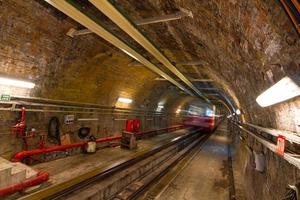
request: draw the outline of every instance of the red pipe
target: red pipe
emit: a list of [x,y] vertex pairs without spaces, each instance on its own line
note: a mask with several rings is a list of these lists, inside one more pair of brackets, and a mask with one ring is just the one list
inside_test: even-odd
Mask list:
[[36,177],[31,178],[23,181],[19,183],[7,186],[8,187],[0,188],[0,197],[2,197],[15,193],[15,192],[24,190],[26,188],[38,185],[45,181],[47,181],[49,177],[49,175],[48,173],[43,171],[39,171]]
[[118,136],[114,136],[105,138],[100,138],[96,139],[96,143],[109,142],[109,141],[120,140],[121,139],[121,135],[116,135]]
[[78,147],[82,147],[87,143],[83,142],[80,142],[82,143],[77,143],[66,145],[55,146],[41,149],[35,149],[31,150],[23,151],[16,153],[12,159],[13,162],[20,162],[24,159],[22,158],[30,157],[30,156],[42,154],[51,152],[56,151],[60,151],[72,148]]
[[[87,142],[80,142],[82,143],[77,143],[66,145],[55,146],[41,149],[36,149],[19,152],[15,154],[11,160],[11,161],[16,162],[21,162],[24,158],[42,154],[48,153],[56,151],[60,151],[78,147],[84,148],[87,144]],[[135,134],[140,135],[144,135],[144,134],[156,132],[166,130],[171,130],[185,127],[182,125],[175,125],[177,126],[173,126],[166,128],[154,130],[143,132],[139,132]],[[121,135],[117,135],[117,136],[108,137],[104,138],[100,138],[96,139],[96,143],[108,142],[110,141],[119,140],[121,139]]]
[[[83,148],[86,144],[87,146],[87,142],[80,142],[82,143],[77,143],[65,145],[56,146],[40,149],[36,149],[24,151],[16,153],[12,159],[13,162],[21,162],[24,158],[33,156],[52,152],[56,151],[60,151],[69,149],[79,147]],[[103,138],[98,138],[96,141],[96,143],[107,142],[121,139],[121,136],[115,136],[111,137]]]

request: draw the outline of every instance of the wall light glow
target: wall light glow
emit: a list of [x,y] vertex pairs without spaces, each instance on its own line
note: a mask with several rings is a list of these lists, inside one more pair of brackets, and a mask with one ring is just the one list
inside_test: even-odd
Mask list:
[[133,100],[128,98],[120,97],[118,99],[119,103],[120,102],[129,104],[132,103]]
[[295,77],[285,77],[257,97],[256,102],[262,107],[266,107],[277,103],[282,102],[300,95],[300,89],[299,85],[300,81],[298,76],[293,76]]
[[164,105],[158,105],[156,110],[157,112],[161,112],[164,108]]
[[237,109],[235,113],[238,115],[242,114],[241,113],[240,109]]
[[181,111],[181,109],[177,109],[176,112],[178,115]]
[[13,79],[6,78],[0,77],[0,85],[12,86],[17,87],[23,88],[27,88],[31,89],[35,87],[35,83],[30,82],[26,81],[24,81]]

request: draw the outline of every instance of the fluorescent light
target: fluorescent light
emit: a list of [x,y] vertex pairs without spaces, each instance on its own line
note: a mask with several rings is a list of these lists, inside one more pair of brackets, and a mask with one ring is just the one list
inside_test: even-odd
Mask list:
[[162,105],[158,105],[158,108],[163,109],[165,107]]
[[300,81],[298,76],[294,76],[296,77],[285,77],[257,97],[256,102],[262,107],[270,106],[271,105],[281,102],[285,101],[292,98],[300,95],[300,89],[299,85],[298,85]]
[[15,87],[27,88],[31,89],[35,87],[35,84],[31,82],[26,81],[22,81],[14,79],[4,78],[0,77],[0,85],[14,86]]
[[214,110],[212,110],[208,108],[206,110],[206,114],[204,115],[211,117],[215,116],[214,115]]
[[235,113],[238,115],[242,114],[241,113],[240,109],[237,109]]
[[132,99],[120,97],[119,96],[118,101],[124,103],[128,103],[128,104],[132,103]]

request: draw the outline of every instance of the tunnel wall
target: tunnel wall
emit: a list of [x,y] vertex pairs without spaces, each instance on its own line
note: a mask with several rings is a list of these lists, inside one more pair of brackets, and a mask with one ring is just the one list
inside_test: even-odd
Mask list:
[[[133,0],[112,2],[125,13],[133,20],[145,17],[174,13],[182,8],[189,10],[193,13],[193,18],[184,18],[172,22],[145,26],[142,28],[148,37],[158,45],[171,60],[178,61],[195,59],[205,63],[201,65],[189,67],[179,65],[179,69],[194,78],[210,78],[214,80],[214,84],[223,89],[226,94],[231,97],[236,105],[242,112],[246,122],[264,127],[290,131],[300,135],[300,96],[273,106],[262,108],[257,104],[256,99],[260,94],[286,76],[300,74],[300,44],[299,36],[281,5],[280,1],[243,0],[217,1],[180,1],[175,0],[167,1],[156,0],[146,1],[135,4]],[[253,155],[246,150],[245,145],[240,144],[238,135],[234,134],[236,159],[234,169],[238,173],[234,176],[238,180],[237,184],[245,193],[245,199],[273,200],[282,199],[283,195],[288,184],[294,185],[299,179],[299,170],[277,155],[262,147],[258,150],[263,151],[267,159],[267,167],[266,172],[261,174],[254,170]],[[250,147],[260,146],[250,138],[247,142]],[[239,130],[233,129],[233,133]]]
[[[258,125],[291,131],[299,133],[299,119],[300,101],[299,97],[284,103],[267,108],[260,108],[254,100],[257,96],[284,76],[300,72],[298,36],[278,1],[243,0],[217,1],[137,1],[131,1],[117,1],[130,17],[140,18],[140,13],[146,13],[145,17],[174,12],[180,6],[193,11],[194,19],[187,18],[167,24],[142,27],[148,36],[167,56],[170,60],[181,61],[200,59],[208,63],[198,68],[179,66],[179,69],[193,78],[210,78],[235,101],[236,105],[243,111],[247,121]],[[166,102],[165,111],[173,113],[180,107],[191,100],[168,83],[153,81],[158,76],[143,67],[129,66],[133,60],[93,34],[72,38],[65,35],[70,28],[83,28],[41,0],[1,0],[0,5],[0,19],[1,23],[0,36],[0,74],[34,81],[37,85],[34,90],[28,91],[1,89],[1,91],[46,98],[91,103],[107,106],[116,106],[117,97],[122,96],[131,98],[135,101],[130,105],[120,105],[132,109],[141,109],[155,111],[160,102]],[[259,199],[276,199],[274,195],[281,195],[286,185],[297,180],[298,170],[267,150],[263,149],[268,158],[266,174],[259,174],[253,170],[253,163],[249,161],[251,157],[242,146],[237,146],[237,167],[241,172],[248,197],[252,200],[257,193]],[[20,149],[20,144],[10,133],[9,127],[16,122],[17,114],[13,112],[1,112],[0,155],[8,157]],[[100,122],[88,123],[99,136],[111,135],[120,131],[124,125],[124,121],[114,122],[112,115],[104,116],[100,115]],[[26,116],[28,126],[43,130],[47,128],[47,121],[53,113],[30,113]],[[164,120],[159,118],[143,123],[145,129],[155,128],[177,123],[177,118],[168,117]],[[75,132],[81,124],[63,127],[63,132]],[[65,113],[56,114],[62,120]],[[276,169],[280,169],[280,173],[276,173]]]
[[193,17],[187,17],[165,23],[154,24],[143,26],[144,33],[156,44],[161,48],[168,58],[175,61],[198,60],[205,63],[197,66],[178,66],[179,70],[193,78],[210,78],[214,80],[214,84],[223,90],[245,114],[245,121],[267,127],[295,132],[299,132],[300,98],[295,98],[287,102],[271,107],[261,108],[255,101],[257,96],[287,75],[300,74],[300,44],[299,35],[281,5],[280,1],[243,0],[217,1],[186,1],[174,0],[168,1],[154,0],[137,2],[133,0],[127,1],[111,1],[119,8],[132,20],[169,13],[174,13],[182,8],[192,12]]
[[[0,19],[1,23],[0,36],[0,74],[12,78],[28,80],[35,83],[36,87],[31,90],[10,87],[0,86],[0,94],[10,94],[14,96],[26,96],[56,100],[60,100],[84,103],[91,103],[110,108],[118,107],[129,109],[129,113],[134,109],[142,110],[138,117],[141,121],[141,130],[155,129],[181,123],[181,118],[174,112],[179,108],[183,107],[195,98],[189,97],[181,92],[177,88],[166,81],[154,81],[159,76],[146,68],[141,66],[131,66],[130,64],[133,60],[104,41],[99,37],[93,34],[86,35],[72,38],[66,35],[70,28],[81,29],[82,27],[52,7],[42,0],[11,0],[9,1],[0,1]],[[91,132],[97,137],[104,137],[120,133],[125,126],[125,119],[135,119],[136,114],[123,115],[119,114],[78,114],[74,117],[93,118],[99,118],[99,121],[76,122],[70,125],[63,124],[64,115],[71,114],[62,110],[58,112],[49,112],[47,106],[41,106],[42,112],[26,112],[26,125],[28,129],[34,128],[38,131],[46,132],[49,119],[54,116],[59,118],[61,125],[61,134],[70,133],[72,142],[80,141],[77,135],[78,129],[83,126],[91,127]],[[0,155],[8,158],[17,151],[21,150],[20,139],[16,139],[11,133],[10,127],[16,124],[21,115],[14,111],[0,111]],[[164,105],[164,116],[151,116],[148,111],[155,112],[159,103]],[[132,104],[121,104],[116,101],[119,96],[133,99]],[[37,146],[37,140],[31,140],[32,149]],[[43,103],[51,104],[51,100]],[[122,119],[117,121],[113,118]]]
[[[228,122],[229,130],[232,134],[233,148],[233,168],[237,199],[258,200],[256,199],[271,200],[280,200],[284,198],[288,185],[295,185],[299,180],[300,170],[296,167],[288,162],[282,157],[271,151],[249,135],[245,134],[230,122]],[[263,173],[255,170],[255,163],[254,152],[263,153],[265,160],[265,169]],[[242,141],[240,136],[244,136]]]

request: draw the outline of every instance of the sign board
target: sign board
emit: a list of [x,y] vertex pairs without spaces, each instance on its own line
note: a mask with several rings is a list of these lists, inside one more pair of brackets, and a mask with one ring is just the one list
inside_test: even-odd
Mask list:
[[66,115],[65,114],[64,119],[65,124],[73,124],[73,123],[75,119],[75,115]]
[[1,94],[0,99],[2,101],[10,101],[11,97],[10,95],[6,94]]
[[277,140],[277,142],[276,153],[283,156],[284,155],[285,147],[285,140],[286,140],[284,136],[280,135],[278,135]]

